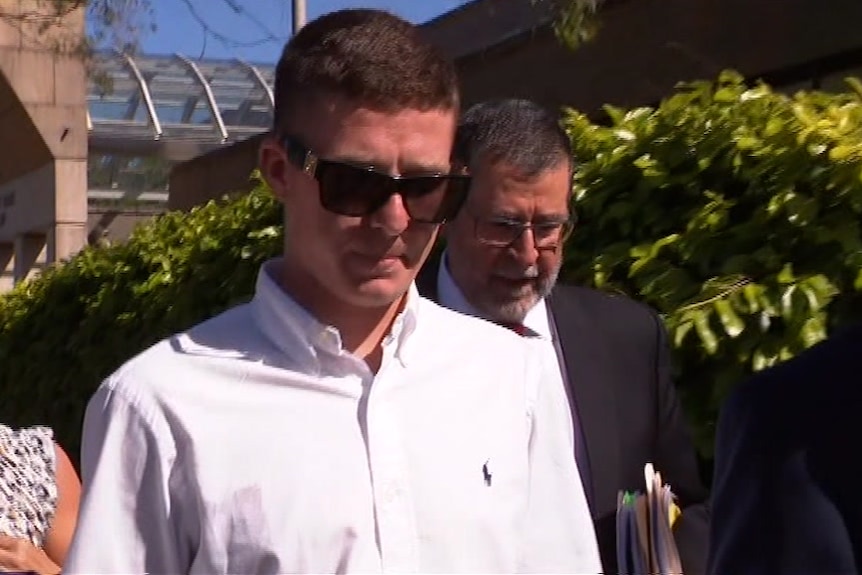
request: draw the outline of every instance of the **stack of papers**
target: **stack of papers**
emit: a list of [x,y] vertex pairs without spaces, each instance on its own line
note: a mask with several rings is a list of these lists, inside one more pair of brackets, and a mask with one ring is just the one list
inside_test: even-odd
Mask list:
[[644,470],[646,489],[646,493],[619,492],[616,521],[617,535],[617,554],[618,570],[621,575],[682,575],[682,568],[672,530],[680,512],[670,487],[662,483],[661,475],[655,471],[652,463],[647,463]]

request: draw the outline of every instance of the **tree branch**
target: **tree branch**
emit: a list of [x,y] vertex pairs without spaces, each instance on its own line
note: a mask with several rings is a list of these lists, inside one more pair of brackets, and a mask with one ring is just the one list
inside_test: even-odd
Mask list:
[[259,46],[269,43],[285,43],[289,37],[282,35],[278,35],[273,32],[258,18],[241,5],[239,0],[221,0],[234,13],[250,21],[264,33],[262,37],[248,41],[239,40],[214,29],[207,19],[201,13],[193,0],[180,0],[186,7],[193,18],[201,28],[204,34],[204,41],[200,57],[204,56],[207,38],[212,38],[228,48],[250,48]]
[[[0,7],[0,18],[28,36],[28,40],[37,43],[48,28],[61,27],[63,19],[82,7],[87,9],[88,38],[77,41],[75,47],[45,46],[54,50],[88,52],[91,46],[108,47],[124,52],[136,52],[145,34],[155,31],[155,19],[152,0],[31,0],[33,8],[17,11]],[[204,34],[201,58],[206,53],[207,39],[211,38],[229,48],[250,48],[270,43],[284,43],[289,37],[275,33],[264,20],[253,13],[248,7],[256,4],[260,0],[222,0],[223,4],[234,14],[249,21],[262,33],[260,37],[252,40],[243,40],[215,29],[207,15],[212,8],[212,0],[207,0],[207,10],[200,9],[194,0],[177,0],[178,4],[185,6]]]
[[598,32],[600,25],[598,12],[606,0],[531,0],[536,4],[543,3],[549,5],[556,15],[553,25],[554,32],[559,40],[570,49],[576,49],[586,42],[592,40]]

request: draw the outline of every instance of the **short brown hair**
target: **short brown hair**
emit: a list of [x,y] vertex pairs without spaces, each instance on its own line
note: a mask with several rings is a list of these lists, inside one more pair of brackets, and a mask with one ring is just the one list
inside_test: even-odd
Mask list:
[[276,69],[274,127],[276,131],[285,130],[290,110],[324,94],[338,95],[358,104],[382,111],[412,108],[420,110],[449,109],[459,112],[459,90],[454,64],[421,36],[415,26],[385,11],[366,9],[347,9],[326,14],[305,25],[286,45]]

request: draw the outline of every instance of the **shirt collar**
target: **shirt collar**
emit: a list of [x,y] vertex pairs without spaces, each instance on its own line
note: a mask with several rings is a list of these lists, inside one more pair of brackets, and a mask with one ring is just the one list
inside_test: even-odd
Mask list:
[[[458,312],[480,318],[489,319],[468,301],[452,276],[448,268],[447,252],[444,250],[438,272],[437,283],[438,295],[441,305]],[[546,303],[543,297],[534,307],[529,310],[522,324],[537,333],[540,337],[551,340],[552,335]]]
[[[333,326],[323,324],[284,291],[277,280],[283,259],[277,258],[265,262],[259,270],[254,297],[251,303],[254,320],[265,337],[278,349],[298,364],[300,371],[319,374],[323,371],[323,361],[350,354],[344,349],[339,330]],[[410,345],[411,336],[416,330],[419,307],[419,295],[415,286],[411,283],[404,308],[395,319],[389,334],[383,339],[384,348],[395,345],[394,355],[402,364],[406,364],[414,346]]]

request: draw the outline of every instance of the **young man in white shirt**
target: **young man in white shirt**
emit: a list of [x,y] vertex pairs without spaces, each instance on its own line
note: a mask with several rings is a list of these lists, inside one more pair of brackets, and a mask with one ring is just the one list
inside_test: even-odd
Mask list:
[[439,225],[458,212],[470,180],[449,161],[460,103],[454,69],[403,20],[376,10],[346,10],[326,15],[304,27],[288,44],[277,68],[275,128],[260,148],[260,170],[285,208],[285,254],[262,267],[254,300],[158,344],[130,361],[104,382],[87,407],[82,458],[85,488],[77,534],[63,573],[200,573],[549,572],[596,573],[601,570],[586,501],[571,454],[573,442],[565,401],[546,380],[540,355],[520,338],[489,323],[451,312],[419,297],[412,281],[435,241]]

